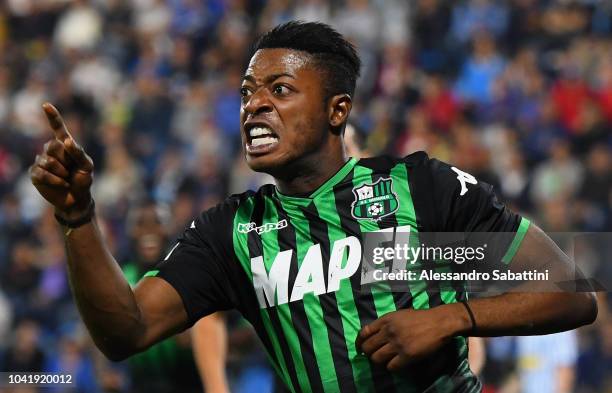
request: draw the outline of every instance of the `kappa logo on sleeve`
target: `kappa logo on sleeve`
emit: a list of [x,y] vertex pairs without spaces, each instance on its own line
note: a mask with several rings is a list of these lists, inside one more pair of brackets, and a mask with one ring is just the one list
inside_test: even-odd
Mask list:
[[460,183],[461,187],[460,196],[463,196],[468,190],[466,183],[475,184],[473,185],[477,184],[477,179],[473,176],[472,175],[457,168],[453,166],[451,168],[457,175],[457,179]]
[[237,228],[240,233],[248,233],[255,230],[257,234],[261,234],[275,230],[278,230],[287,227],[287,220],[283,219],[278,222],[274,223],[266,223],[258,227],[255,222],[243,223],[239,223]]

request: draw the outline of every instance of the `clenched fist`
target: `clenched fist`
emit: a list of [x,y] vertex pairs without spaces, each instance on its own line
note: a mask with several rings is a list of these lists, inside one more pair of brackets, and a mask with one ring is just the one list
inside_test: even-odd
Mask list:
[[58,110],[49,103],[44,103],[43,108],[54,134],[54,138],[45,144],[42,154],[37,155],[34,163],[29,170],[32,183],[43,197],[55,207],[56,214],[68,220],[81,217],[88,208],[91,202],[90,186],[93,180],[93,163],[91,159],[85,152],[82,147],[77,144],[68,130]]
[[471,324],[467,315],[461,304],[455,303],[424,310],[405,309],[389,313],[362,328],[356,340],[356,348],[376,363],[383,364],[391,371],[398,371],[407,365],[421,360],[434,353],[450,340],[451,338],[464,332]]

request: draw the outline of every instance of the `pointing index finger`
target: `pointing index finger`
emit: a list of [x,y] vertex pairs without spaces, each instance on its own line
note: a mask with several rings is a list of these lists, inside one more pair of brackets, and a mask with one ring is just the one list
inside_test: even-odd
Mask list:
[[58,110],[51,104],[47,102],[42,105],[43,109],[50,125],[53,130],[56,139],[63,143],[68,139],[73,139],[66,126]]

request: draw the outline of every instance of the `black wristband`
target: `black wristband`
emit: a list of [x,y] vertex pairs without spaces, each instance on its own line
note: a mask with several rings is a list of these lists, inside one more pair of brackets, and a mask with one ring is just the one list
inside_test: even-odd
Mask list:
[[80,217],[75,219],[67,220],[55,213],[55,218],[59,223],[61,225],[73,229],[77,228],[86,224],[90,222],[94,216],[95,208],[95,204],[92,198],[91,201],[87,208],[86,212]]
[[474,315],[472,311],[467,302],[468,301],[461,301],[460,303],[464,306],[469,315],[471,322],[472,325],[471,330],[472,334],[476,330],[477,326]]

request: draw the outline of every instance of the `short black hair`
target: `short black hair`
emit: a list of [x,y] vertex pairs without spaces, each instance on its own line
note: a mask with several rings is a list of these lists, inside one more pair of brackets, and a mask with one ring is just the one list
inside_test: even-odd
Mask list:
[[354,95],[356,83],[360,73],[361,62],[354,46],[329,25],[318,22],[291,21],[275,27],[260,37],[254,45],[252,54],[261,49],[283,48],[306,52],[311,55],[316,67],[320,68],[326,75],[324,86],[327,99],[334,95],[345,94]]

